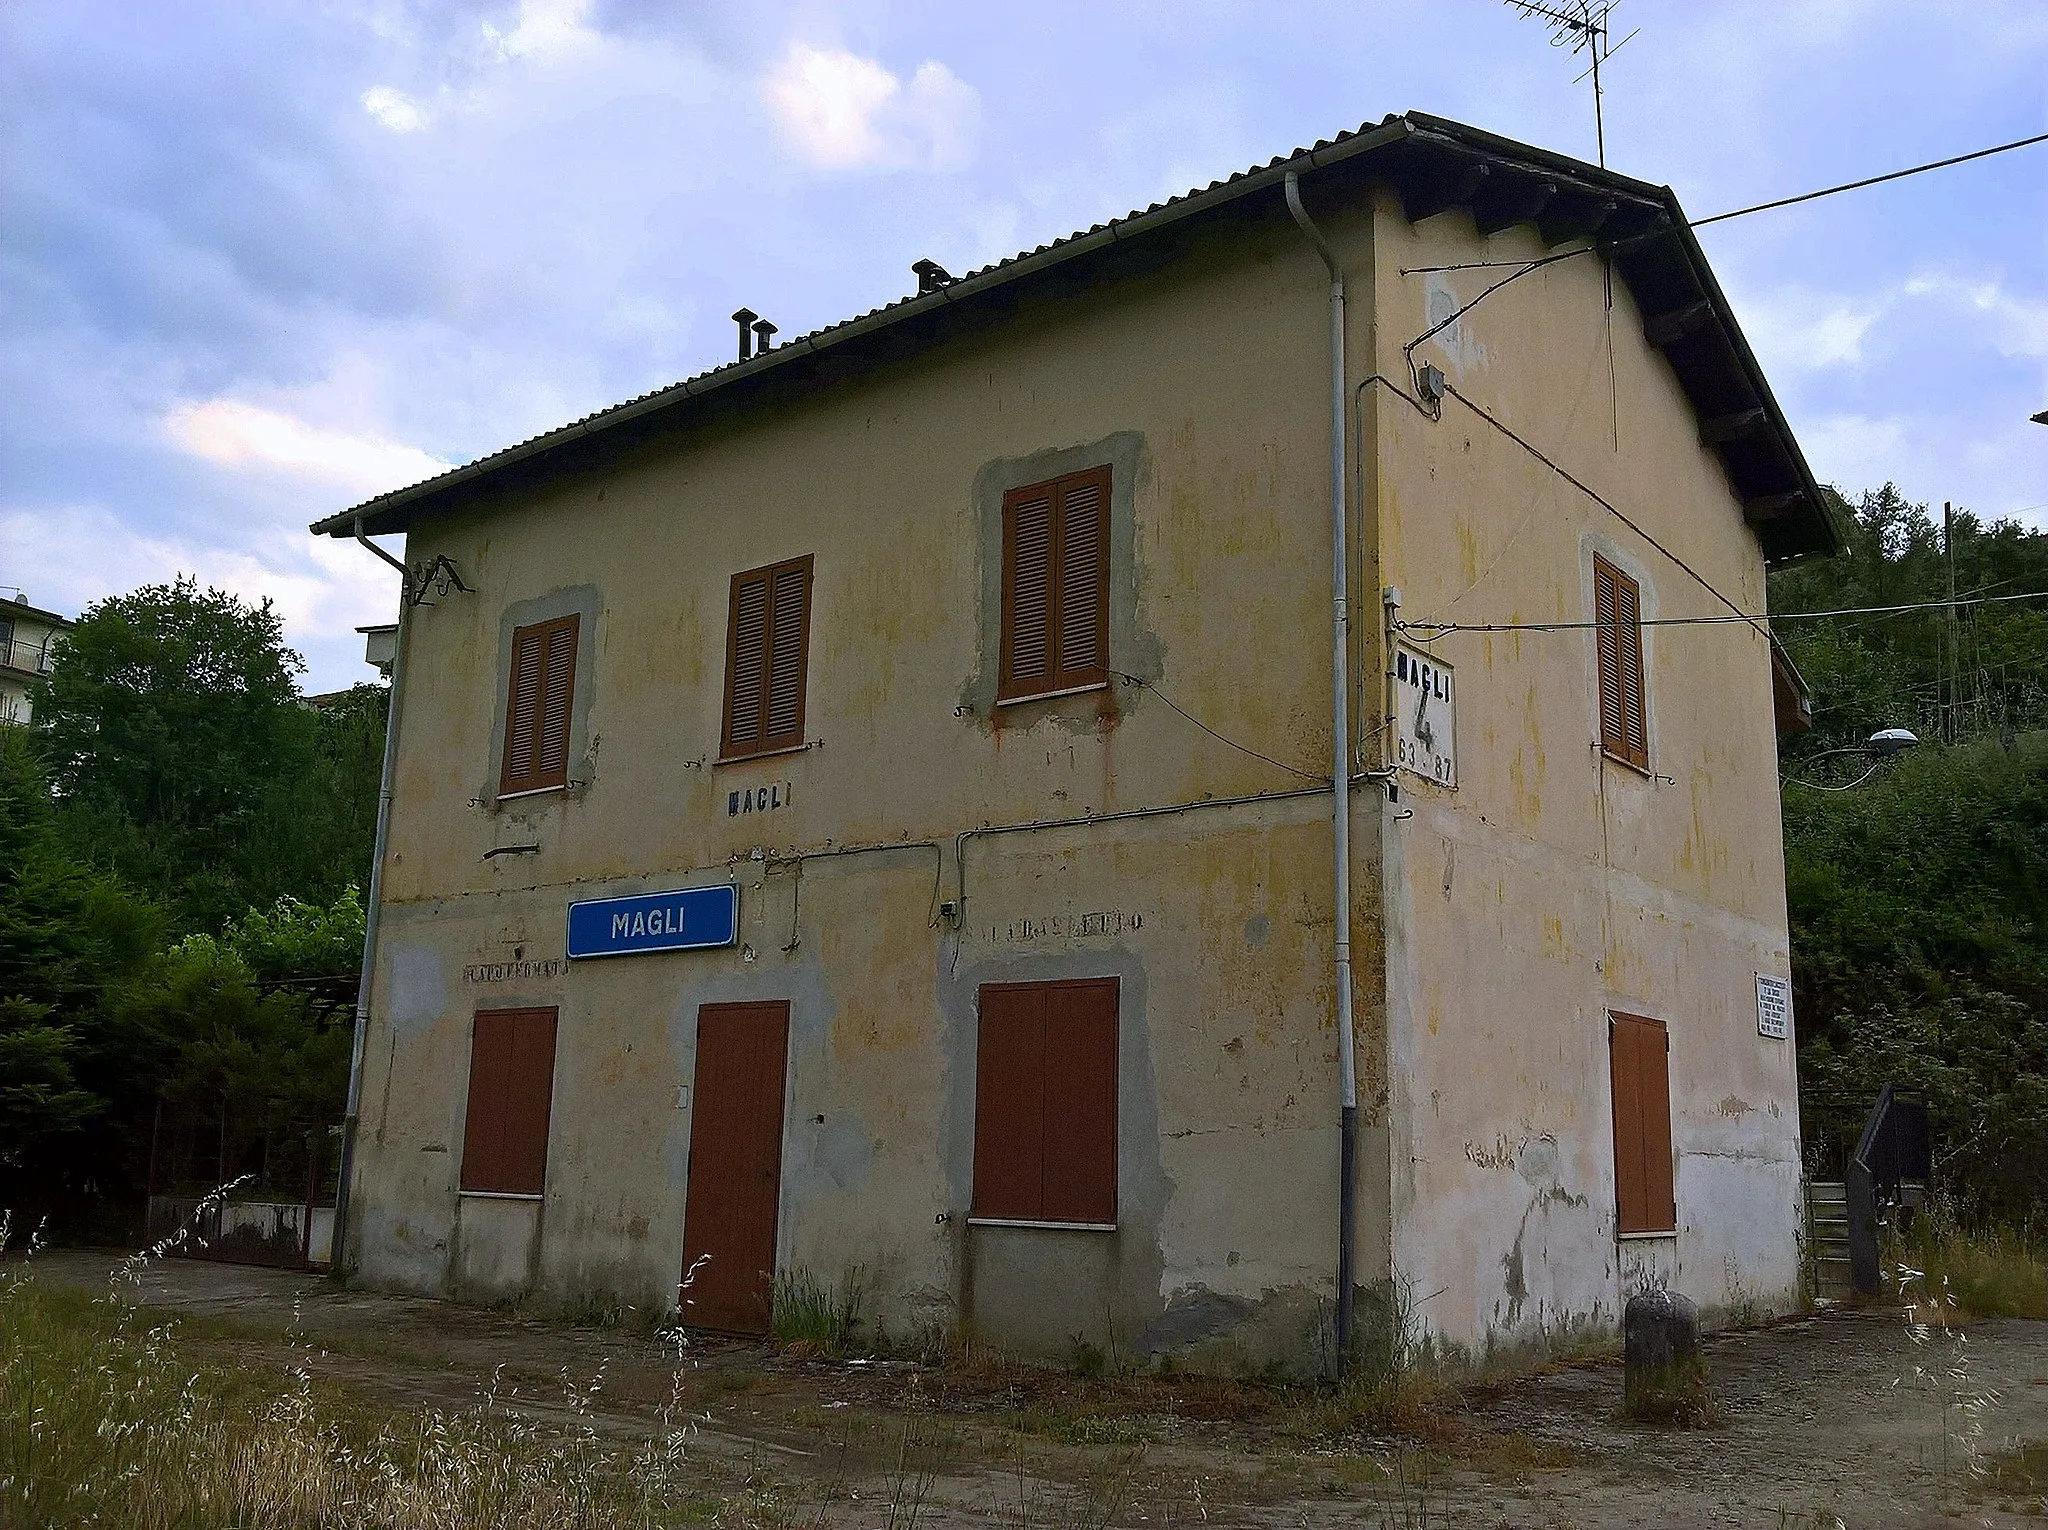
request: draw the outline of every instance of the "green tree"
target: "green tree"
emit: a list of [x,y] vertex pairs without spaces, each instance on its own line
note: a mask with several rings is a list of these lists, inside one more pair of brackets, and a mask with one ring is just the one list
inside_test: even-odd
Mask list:
[[61,648],[35,702],[35,715],[68,838],[77,850],[165,905],[178,931],[212,933],[248,909],[288,895],[326,900],[366,875],[373,831],[385,701],[382,687],[360,686],[317,708],[300,698],[295,681],[304,663],[283,641],[281,618],[268,600],[257,606],[184,578],[99,602],[86,611]]
[[[1946,616],[1939,608],[1901,614],[1779,622],[1778,630],[1815,693],[1815,729],[1788,742],[1788,760],[1859,742],[1880,726],[1907,726],[1929,739],[1955,740],[2048,727],[2048,601],[2009,601],[1958,609],[1952,665]],[[1846,537],[1843,553],[1772,574],[1769,607],[1784,612],[1940,602],[1948,592],[1941,517],[1887,485],[1863,494],[1854,507],[1828,489]],[[1952,524],[1957,597],[2002,597],[2048,591],[2048,535],[2011,521],[1985,522],[1961,509]]]
[[68,855],[57,829],[55,806],[30,738],[22,729],[0,727],[0,1191],[16,1209],[47,1209],[87,1187],[119,1178],[132,1141],[121,1134],[122,1109],[148,1094],[136,1071],[149,1065],[123,1044],[110,1020],[109,991],[141,970],[162,929],[157,912],[107,874],[85,866]]
[[[1778,623],[1778,630],[1816,692],[1816,729],[1784,742],[1786,867],[1800,1042],[1802,1112],[1808,1143],[1835,1173],[1884,1083],[1918,1087],[1928,1099],[1943,1186],[1987,1214],[2022,1220],[2048,1204],[2048,816],[2048,601],[1977,607],[1959,614],[1953,652],[1942,611]],[[1849,532],[1841,556],[1772,575],[1771,602],[1775,612],[1941,601],[1949,585],[1940,521],[1887,485],[1842,508]],[[2048,536],[2005,521],[1986,526],[1964,511],[1953,522],[1958,595],[2048,591]],[[1878,726],[1912,726],[1927,742],[1851,792],[1821,792],[1804,783],[1830,769],[1812,755],[1857,744]]]

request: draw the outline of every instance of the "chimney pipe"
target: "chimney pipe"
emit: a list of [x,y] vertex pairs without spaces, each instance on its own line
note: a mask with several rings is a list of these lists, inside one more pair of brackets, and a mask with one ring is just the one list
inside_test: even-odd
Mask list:
[[765,319],[759,319],[752,325],[753,333],[758,337],[757,354],[764,354],[770,349],[773,335],[777,332],[778,326]]
[[752,354],[753,331],[750,327],[760,317],[749,309],[742,307],[730,317],[739,325],[739,343],[738,360],[743,362],[749,359]]

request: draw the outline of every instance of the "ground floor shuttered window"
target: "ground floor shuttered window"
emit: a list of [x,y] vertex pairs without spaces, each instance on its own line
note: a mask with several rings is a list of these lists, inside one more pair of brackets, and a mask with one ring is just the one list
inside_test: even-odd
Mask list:
[[1617,1013],[1610,1016],[1611,1071],[1617,1199],[1617,1231],[1621,1234],[1662,1234],[1676,1232],[1676,1219],[1669,1092],[1668,1030],[1661,1021]]
[[538,1196],[544,1189],[558,1011],[553,1008],[482,1010],[475,1015],[460,1187],[464,1192]]
[[981,1220],[1114,1225],[1117,1199],[1118,982],[1112,978],[1057,982],[983,985],[979,991],[973,1216]]

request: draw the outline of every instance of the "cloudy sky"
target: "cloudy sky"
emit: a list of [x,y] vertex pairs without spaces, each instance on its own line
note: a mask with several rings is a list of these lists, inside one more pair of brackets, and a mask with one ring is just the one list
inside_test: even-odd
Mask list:
[[[1592,113],[1574,61],[1496,0],[1360,0],[1323,4],[1039,0],[1026,5],[539,0],[486,4],[398,0],[12,0],[0,8],[0,581],[61,612],[178,571],[279,603],[317,689],[364,677],[354,627],[393,610],[394,584],[360,548],[308,538],[307,521],[725,359],[743,301],[797,334],[904,293],[920,255],[962,271],[1396,110],[1427,110],[1590,159]],[[1978,164],[1705,230],[1701,235],[1819,475],[1852,491],[1891,478],[1913,496],[2048,525],[2048,431],[2026,417],[2048,405],[2048,145]],[[2048,5],[2038,0],[1626,0],[1615,32],[1639,28],[1608,70],[1608,156],[1616,169],[1674,186],[1695,217],[2048,130]]]

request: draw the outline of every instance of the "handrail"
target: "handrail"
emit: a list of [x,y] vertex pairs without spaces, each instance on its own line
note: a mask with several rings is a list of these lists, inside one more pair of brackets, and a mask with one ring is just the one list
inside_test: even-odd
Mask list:
[[1922,1101],[1907,1099],[1896,1085],[1888,1084],[1881,1091],[1847,1164],[1845,1177],[1852,1284],[1860,1294],[1877,1295],[1883,1290],[1877,1235],[1881,1219],[1890,1209],[1903,1203],[1907,1184],[1925,1184],[1932,1171],[1926,1107]]

